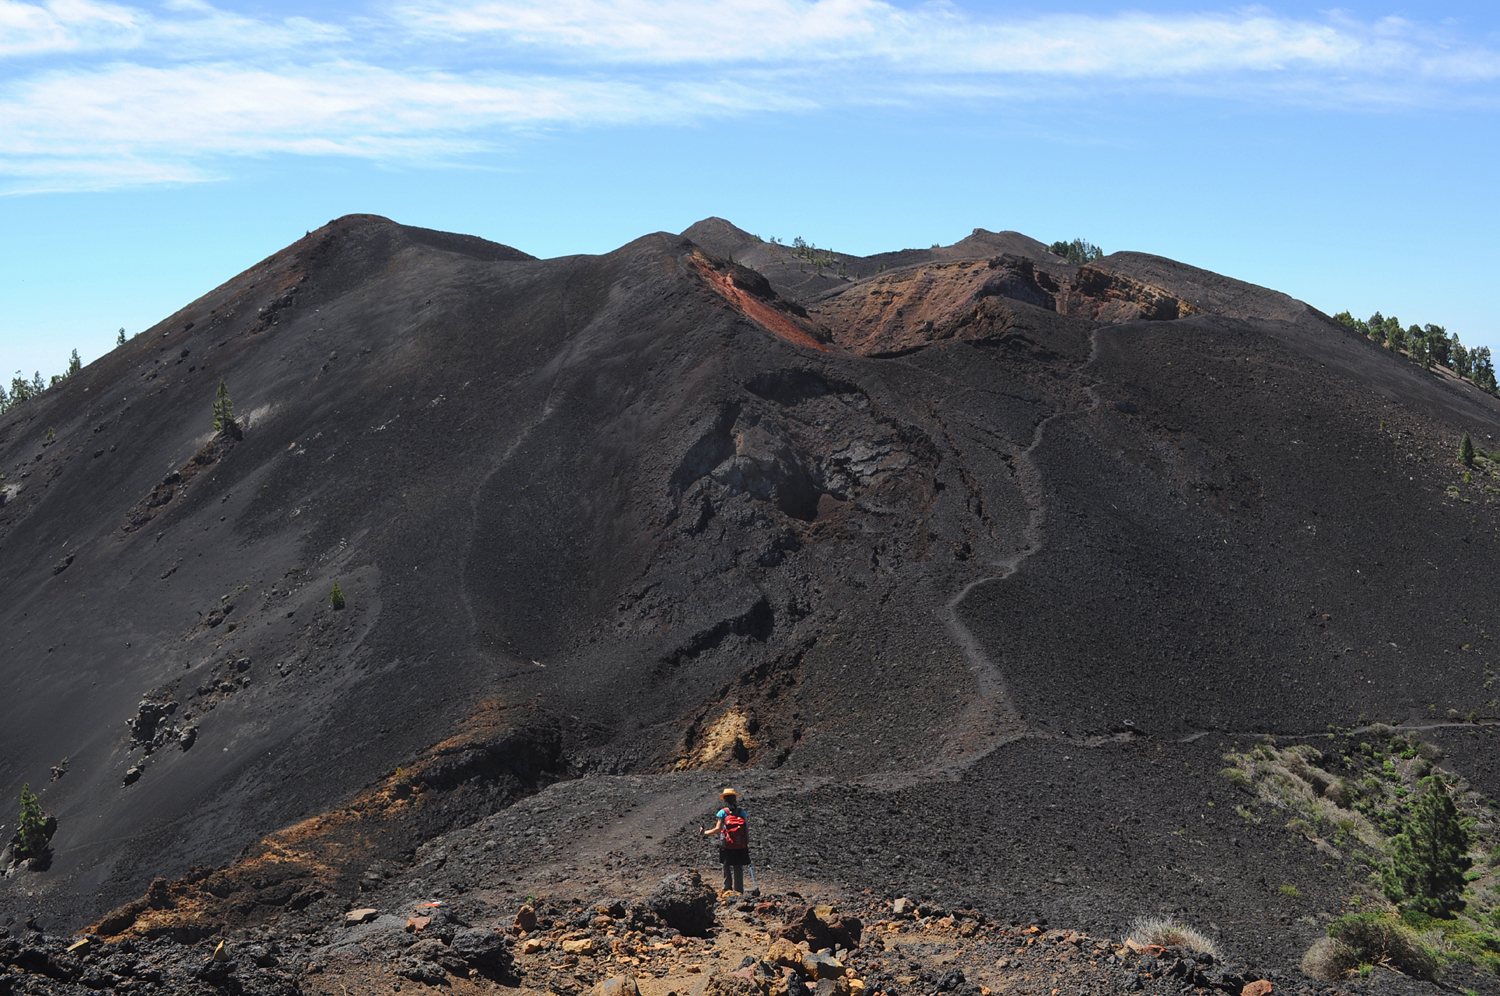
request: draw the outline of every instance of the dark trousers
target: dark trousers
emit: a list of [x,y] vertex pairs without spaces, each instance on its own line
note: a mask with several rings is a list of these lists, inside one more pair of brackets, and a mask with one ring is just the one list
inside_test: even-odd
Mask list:
[[744,869],[750,862],[748,849],[744,848],[733,849],[729,848],[721,848],[719,852],[721,862],[723,869],[723,890],[728,891],[744,892],[743,880],[744,876]]

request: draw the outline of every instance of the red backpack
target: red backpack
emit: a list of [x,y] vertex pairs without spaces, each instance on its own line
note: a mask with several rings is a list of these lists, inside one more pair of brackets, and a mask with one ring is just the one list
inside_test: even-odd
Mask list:
[[722,833],[723,844],[726,849],[746,849],[748,845],[748,833],[743,809],[739,810],[725,810],[724,829]]

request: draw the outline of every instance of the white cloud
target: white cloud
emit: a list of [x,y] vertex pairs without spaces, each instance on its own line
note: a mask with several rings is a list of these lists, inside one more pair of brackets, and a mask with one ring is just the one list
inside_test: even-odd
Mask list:
[[89,0],[0,1],[0,173],[10,190],[184,181],[217,176],[234,157],[279,153],[358,156],[383,160],[455,161],[492,146],[506,131],[546,126],[686,121],[710,115],[875,103],[1071,100],[1096,92],[1172,93],[1210,100],[1400,107],[1458,100],[1491,104],[1500,55],[1441,27],[1394,18],[1362,23],[1338,12],[1319,19],[1285,18],[1258,8],[1215,14],[1042,15],[1023,18],[981,18],[949,3],[906,8],[878,0],[411,0],[336,23],[303,18],[267,20],[215,7],[205,0],[172,0],[152,9]]
[[416,31],[437,34],[454,41],[527,49],[566,61],[659,65],[737,62],[790,63],[810,59],[883,62],[910,72],[1004,74],[1143,78],[1247,72],[1353,71],[1362,74],[1418,70],[1490,79],[1500,65],[1495,51],[1447,45],[1409,21],[1391,17],[1366,25],[1341,17],[1320,21],[1279,17],[1259,9],[1221,14],[1156,14],[1135,12],[1109,16],[1053,15],[987,20],[969,17],[951,3],[908,9],[874,0],[424,0],[393,7],[393,16]]
[[139,39],[141,15],[135,9],[111,4],[93,3],[86,0],[56,0],[43,4],[0,0],[0,58],[129,46]]
[[170,16],[157,16],[135,7],[81,0],[51,0],[43,4],[0,0],[0,59],[70,53],[137,51],[168,59],[193,59],[224,52],[285,51],[292,48],[326,44],[347,38],[345,29],[304,18],[289,18],[275,23],[222,11],[201,0],[172,0],[163,6]]
[[911,34],[906,23],[914,19],[896,7],[873,0],[660,0],[482,0],[476,3],[427,2],[395,8],[395,16],[416,29],[442,33],[454,38],[503,37],[507,42],[564,50],[578,58],[658,62],[745,60],[779,61],[816,53],[829,57],[844,51],[858,57],[896,48]]
[[561,123],[584,124],[677,121],[698,115],[745,111],[765,104],[735,83],[645,87],[622,81],[394,71],[350,62],[305,67],[249,68],[228,64],[151,68],[127,64],[110,66],[88,74],[55,73],[11,89],[0,102],[0,133],[8,137],[0,152],[0,172],[19,179],[12,189],[57,188],[206,179],[216,175],[215,163],[227,157],[283,153],[350,156],[399,161],[449,161],[484,148],[486,130]]

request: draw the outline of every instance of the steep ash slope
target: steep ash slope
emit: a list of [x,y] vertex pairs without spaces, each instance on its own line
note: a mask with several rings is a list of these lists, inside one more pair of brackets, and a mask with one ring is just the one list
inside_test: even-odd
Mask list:
[[[346,803],[338,879],[399,818],[403,843],[477,817],[555,778],[591,773],[761,767],[791,779],[881,776],[886,789],[921,796],[934,774],[1004,786],[997,747],[1028,734],[1093,743],[1096,772],[1109,772],[1109,733],[1289,732],[1453,710],[1493,716],[1486,631],[1497,606],[1485,572],[1500,534],[1486,460],[1468,481],[1451,457],[1466,428],[1486,448],[1500,432],[1500,403],[1440,373],[1424,373],[1273,293],[1172,264],[1101,261],[1133,280],[1094,292],[1087,277],[1014,233],[986,233],[857,280],[795,273],[714,218],[680,236],[653,234],[603,256],[537,260],[503,246],[356,215],[331,223],[200,300],[0,422],[1,631],[0,797],[68,757],[67,773],[42,791],[59,822],[51,870],[18,876],[7,902],[80,923],[199,862],[223,863],[265,834]],[[419,799],[450,791],[456,803],[416,805],[393,772],[462,727],[462,749],[419,769]],[[208,432],[209,402],[223,376],[244,419],[241,439]],[[967,829],[943,821],[928,852],[940,858]],[[371,791],[391,805],[365,820]],[[349,605],[327,603],[336,580]]]
[[[930,585],[928,565],[1010,548],[1026,504],[987,449],[966,465],[927,414],[922,387],[817,344],[818,331],[752,274],[712,260],[676,236],[650,236],[607,256],[535,261],[505,248],[355,216],[329,225],[173,316],[6,420],[0,445],[7,480],[19,486],[0,510],[5,644],[5,793],[45,783],[48,767],[68,758],[67,775],[43,788],[43,804],[60,819],[50,872],[31,883],[64,917],[83,917],[136,892],[152,877],[227,858],[262,833],[318,812],[440,740],[486,696],[543,708],[565,729],[554,769],[782,762],[809,736],[809,759],[824,735],[839,766],[861,766],[892,748],[841,753],[839,730],[867,721],[840,708],[852,664],[889,659],[890,676],[868,679],[867,715],[886,715],[905,755],[938,750],[970,687],[967,662],[930,609],[943,593],[897,598],[904,587]],[[243,439],[211,437],[207,407],[222,376],[244,420]],[[1026,438],[1048,404],[1030,391],[984,430]],[[349,601],[341,612],[327,604],[335,580]],[[901,668],[920,660],[920,688]]]

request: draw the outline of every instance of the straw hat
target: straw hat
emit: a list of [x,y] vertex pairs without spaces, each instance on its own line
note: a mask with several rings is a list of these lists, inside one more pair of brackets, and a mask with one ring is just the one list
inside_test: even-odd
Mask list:
[[720,792],[720,798],[738,798],[738,793],[733,788],[727,787]]

